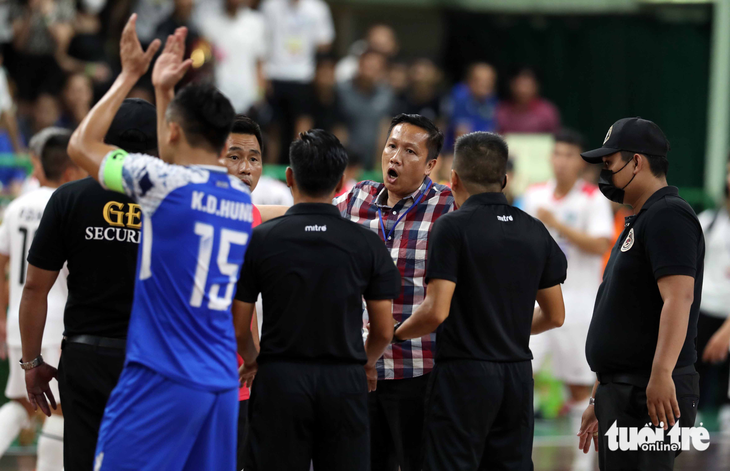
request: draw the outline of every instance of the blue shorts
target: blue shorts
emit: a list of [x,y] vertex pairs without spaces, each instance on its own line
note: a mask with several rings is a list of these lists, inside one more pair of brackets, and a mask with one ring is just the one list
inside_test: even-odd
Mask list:
[[124,368],[118,384],[112,393],[106,407],[97,442],[94,471],[131,470],[153,470],[158,471],[197,470],[234,471],[236,464],[238,389],[215,392],[194,389],[172,381],[139,364],[128,364]]

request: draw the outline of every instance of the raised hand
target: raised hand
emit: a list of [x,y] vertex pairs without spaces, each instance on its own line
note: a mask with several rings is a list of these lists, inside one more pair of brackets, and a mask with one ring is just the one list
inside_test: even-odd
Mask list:
[[122,33],[120,44],[120,58],[122,66],[122,73],[138,78],[142,77],[146,73],[153,58],[160,47],[161,43],[157,38],[152,42],[146,51],[143,50],[136,32],[136,23],[137,15],[133,14],[128,21]]
[[176,84],[180,81],[192,64],[192,60],[190,59],[183,61],[183,57],[185,52],[185,41],[187,34],[187,28],[179,27],[173,35],[168,36],[164,49],[154,65],[152,76],[152,82],[155,87],[167,90],[173,89]]

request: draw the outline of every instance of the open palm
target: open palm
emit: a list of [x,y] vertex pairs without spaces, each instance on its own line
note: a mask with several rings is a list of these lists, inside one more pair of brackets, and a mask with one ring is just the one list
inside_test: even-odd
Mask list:
[[160,41],[156,40],[152,42],[146,51],[143,50],[136,32],[136,25],[137,15],[133,14],[128,21],[122,33],[120,41],[120,58],[123,72],[130,74],[136,77],[140,77],[146,73],[153,58],[160,46]]
[[183,61],[183,57],[185,52],[185,39],[187,35],[187,28],[183,27],[177,29],[173,35],[168,36],[164,49],[158,58],[154,66],[152,76],[153,86],[165,89],[172,89],[182,78],[193,63],[190,59]]

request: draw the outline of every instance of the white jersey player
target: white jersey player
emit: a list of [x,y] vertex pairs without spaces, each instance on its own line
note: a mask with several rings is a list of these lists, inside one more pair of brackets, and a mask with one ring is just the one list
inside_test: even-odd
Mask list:
[[546,183],[529,188],[523,197],[524,210],[542,221],[549,230],[565,254],[568,261],[567,278],[563,286],[563,293],[566,313],[563,327],[532,338],[531,347],[535,360],[535,370],[539,370],[547,356],[551,356],[554,375],[569,386],[572,402],[579,419],[596,378],[585,358],[585,343],[597,292],[601,282],[603,271],[602,256],[610,246],[614,231],[612,210],[609,201],[601,194],[596,185],[584,181],[580,177],[586,166],[580,155],[582,148],[581,136],[571,130],[558,133],[551,161],[555,178]]
[[[17,197],[6,209],[0,232],[0,274],[8,271],[9,297],[6,320],[4,306],[0,306],[0,327],[5,326],[2,342],[6,342],[6,349],[2,349],[2,354],[9,356],[10,372],[5,394],[11,400],[0,409],[0,457],[4,453],[21,430],[30,426],[30,420],[35,414],[27,398],[24,372],[18,365],[22,355],[19,319],[19,309],[26,278],[28,252],[47,203],[57,187],[64,183],[83,177],[83,172],[71,162],[66,151],[71,132],[63,130],[47,138],[41,156],[46,185]],[[54,366],[58,365],[64,328],[63,317],[67,296],[66,269],[64,269],[49,293],[46,325],[42,342],[42,354],[44,361]],[[38,445],[38,457],[37,470],[61,470],[63,466],[62,453],[63,420],[60,413],[46,420]],[[51,385],[55,397],[59,397],[58,384],[55,380]]]

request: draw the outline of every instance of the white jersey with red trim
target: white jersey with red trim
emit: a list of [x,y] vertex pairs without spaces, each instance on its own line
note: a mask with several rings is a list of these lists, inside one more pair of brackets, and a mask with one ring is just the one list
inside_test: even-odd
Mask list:
[[[553,179],[545,183],[529,187],[523,198],[524,211],[536,218],[538,209],[543,208],[552,212],[561,223],[594,237],[603,237],[612,239],[614,235],[613,215],[610,203],[600,192],[597,186],[579,179],[571,191],[561,199],[554,196],[556,183]],[[551,228],[550,232],[565,254],[568,261],[567,278],[562,288],[565,302],[566,314],[565,322],[569,324],[582,323],[589,323],[592,315],[596,295],[602,279],[603,267],[602,254],[591,254],[583,251],[556,230]]]

